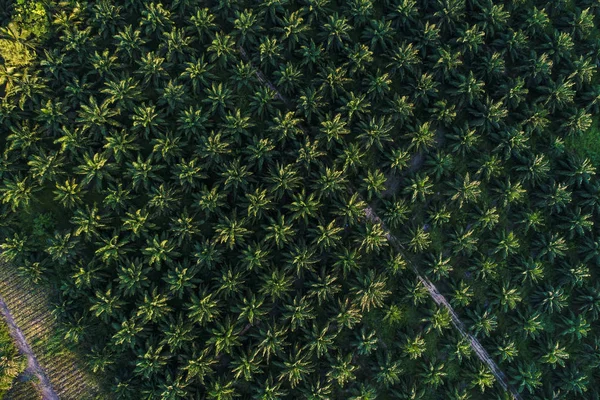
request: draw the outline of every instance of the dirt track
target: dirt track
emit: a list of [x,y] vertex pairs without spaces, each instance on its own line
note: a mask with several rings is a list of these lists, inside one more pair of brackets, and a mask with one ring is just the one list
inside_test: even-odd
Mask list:
[[0,311],[9,328],[10,333],[14,340],[17,347],[21,353],[27,357],[28,366],[26,371],[36,376],[38,379],[37,385],[41,394],[43,400],[59,400],[58,396],[53,389],[47,376],[42,368],[39,364],[34,353],[22,332],[15,322],[11,313],[1,296],[0,298]]
[[[437,288],[428,278],[421,274],[417,267],[411,263],[411,267],[419,280],[427,289],[429,294],[436,304],[447,309],[450,313],[453,325],[458,330],[461,335],[469,341],[471,347],[482,362],[486,364],[504,390],[510,393],[515,400],[521,400],[520,394],[510,385],[506,376],[500,369],[479,341],[472,335],[468,333],[464,323],[462,322],[453,308]],[[377,215],[370,206],[365,209],[365,216],[369,221],[379,223],[384,229],[386,237],[395,250],[402,254],[402,246],[396,237],[392,235],[381,219]]]
[[[417,267],[411,264],[411,267],[419,279],[427,289],[429,294],[437,305],[444,307],[449,311],[453,324],[460,334],[469,341],[470,345],[480,360],[488,366],[498,382],[503,387],[505,391],[509,392],[515,400],[521,400],[521,396],[508,381],[507,377],[500,369],[477,339],[466,330],[465,325],[460,319],[450,304],[433,283],[427,278],[421,274]],[[403,253],[402,246],[396,237],[392,235],[387,227],[369,205],[364,211],[367,220],[374,222],[380,223],[384,229],[385,235],[389,242],[398,252]],[[256,75],[260,82],[267,86],[275,92],[278,99],[282,100],[288,108],[290,103],[288,99],[280,93],[277,87],[264,76],[260,70],[256,69]],[[415,159],[411,160],[411,168],[418,169],[422,163],[422,157],[419,156]],[[239,49],[241,57],[244,61],[249,62],[250,60],[245,50],[241,46]]]

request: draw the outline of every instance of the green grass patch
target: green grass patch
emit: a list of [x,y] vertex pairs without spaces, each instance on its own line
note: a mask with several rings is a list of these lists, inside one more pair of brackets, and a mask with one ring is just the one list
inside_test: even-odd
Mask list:
[[0,398],[3,398],[13,385],[16,379],[26,368],[26,360],[18,351],[9,333],[8,329],[3,320],[0,324]]
[[590,159],[595,166],[600,166],[600,118],[596,117],[593,122],[592,127],[584,133],[578,136],[567,138],[566,143],[567,147],[579,155]]

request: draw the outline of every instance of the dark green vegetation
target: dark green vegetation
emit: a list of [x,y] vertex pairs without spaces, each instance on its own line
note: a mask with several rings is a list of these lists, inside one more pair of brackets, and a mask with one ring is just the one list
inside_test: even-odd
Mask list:
[[0,323],[0,398],[4,398],[7,391],[15,384],[15,380],[26,368],[26,359],[20,355],[15,347],[6,325]]
[[[0,77],[0,157],[2,254],[30,282],[49,280],[61,293],[55,312],[62,324],[64,340],[89,349],[89,367],[111,380],[113,397],[127,399],[230,398],[387,399],[489,399],[509,397],[451,326],[448,312],[437,308],[407,263],[413,263],[437,285],[525,399],[597,399],[600,386],[600,184],[593,164],[580,147],[594,136],[600,89],[597,83],[599,3],[595,1],[387,0],[147,1],[64,2],[48,9],[52,23],[44,39],[19,35],[4,38],[32,56],[28,62],[4,62]],[[389,249],[384,225],[366,220],[363,211],[369,204],[406,249],[403,255]]]
[[600,166],[600,127],[598,124],[598,118],[595,118],[590,129],[580,135],[568,139],[567,144],[570,148],[582,157],[589,158],[595,166]]

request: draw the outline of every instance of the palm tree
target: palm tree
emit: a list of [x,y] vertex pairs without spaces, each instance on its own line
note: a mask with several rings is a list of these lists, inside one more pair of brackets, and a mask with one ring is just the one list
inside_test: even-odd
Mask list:
[[260,43],[259,48],[259,63],[263,70],[270,72],[282,61],[281,53],[284,47],[278,42],[277,38],[268,36],[263,36]]
[[369,253],[373,252],[378,253],[380,252],[382,248],[388,246],[389,234],[385,230],[381,223],[374,223],[370,221],[367,221],[364,226],[364,231],[361,231],[356,241],[359,245],[359,249]]
[[134,134],[130,133],[123,129],[111,130],[105,139],[106,142],[103,147],[114,156],[115,160],[119,163],[124,159],[132,160],[133,156],[133,153],[139,151],[140,147],[136,142],[136,138]]
[[229,62],[235,61],[235,54],[238,54],[235,46],[235,42],[233,37],[223,32],[216,32],[213,39],[211,44],[207,49],[210,55],[210,59],[212,62],[217,61],[221,66],[225,66]]
[[319,262],[319,258],[317,255],[317,249],[313,246],[307,246],[302,240],[297,244],[293,245],[290,251],[285,253],[284,256],[288,269],[293,271],[298,276],[303,278],[305,271],[313,272],[315,265]]
[[272,271],[264,273],[261,277],[262,283],[258,292],[269,296],[273,302],[280,299],[285,299],[289,297],[292,290],[293,276],[285,272],[281,269],[273,269]]
[[193,380],[197,380],[200,384],[204,384],[206,377],[210,377],[214,373],[213,366],[217,361],[209,355],[209,348],[204,348],[199,354],[195,348],[191,357],[191,358],[187,360],[183,369],[187,373],[185,378],[188,383]]
[[471,329],[474,333],[476,337],[483,333],[485,337],[489,337],[493,331],[497,329],[498,324],[497,319],[497,315],[492,312],[488,309],[484,309],[478,306],[473,310],[468,308],[466,313],[469,318],[472,322]]
[[315,314],[313,306],[310,300],[306,295],[302,297],[295,297],[292,304],[285,304],[283,308],[284,310],[282,314],[283,319],[289,322],[290,330],[293,332],[300,328],[301,329],[305,328],[308,321],[314,320]]
[[136,316],[140,318],[144,323],[149,322],[157,322],[163,320],[174,310],[168,303],[169,301],[169,296],[159,293],[157,288],[154,286],[150,295],[147,291],[144,295],[144,300],[138,304]]
[[270,218],[269,219],[270,224],[264,227],[265,231],[267,232],[264,237],[265,242],[273,241],[277,248],[280,249],[285,245],[292,239],[296,232],[291,223],[285,223],[285,215],[278,213],[277,220]]
[[310,29],[310,26],[304,22],[303,13],[300,9],[293,12],[285,9],[285,15],[280,19],[281,27],[277,27],[275,31],[281,32],[282,38],[282,43],[287,41],[289,50],[293,49],[299,44],[305,42],[308,37],[307,33]]
[[326,119],[321,122],[321,127],[320,132],[317,138],[326,142],[328,150],[332,148],[332,141],[342,144],[344,143],[343,135],[344,136],[350,133],[350,130],[346,128],[347,122],[342,119],[342,115],[337,113],[334,117],[328,114]]
[[542,373],[533,362],[528,364],[522,362],[518,362],[516,367],[510,367],[511,376],[510,383],[515,385],[519,393],[522,393],[525,389],[529,394],[533,394],[542,384]]
[[382,152],[386,143],[392,141],[390,134],[394,126],[390,122],[390,120],[383,117],[376,118],[375,116],[366,121],[360,121],[358,124],[360,134],[356,137],[363,142],[365,149],[370,149],[374,144]]
[[191,302],[186,305],[188,312],[187,316],[193,323],[203,326],[217,319],[221,313],[220,306],[215,293],[208,293],[206,288],[198,289],[198,295],[192,293]]
[[57,232],[53,237],[48,239],[48,242],[45,248],[45,252],[49,254],[52,261],[56,262],[60,265],[64,265],[68,262],[72,262],[77,255],[78,251],[79,239],[69,233],[64,233]]
[[257,353],[260,352],[263,357],[265,357],[267,362],[270,360],[271,356],[279,356],[288,344],[286,341],[287,327],[267,322],[266,327],[261,325],[258,332],[252,334],[258,340],[257,349]]
[[243,378],[247,382],[253,381],[254,376],[262,374],[263,368],[261,368],[262,359],[258,354],[254,352],[249,351],[247,352],[243,352],[233,359],[232,364],[233,369],[232,370],[234,378],[237,379]]
[[82,185],[87,185],[93,182],[95,183],[95,189],[100,190],[104,181],[109,181],[113,179],[112,172],[116,170],[117,167],[114,163],[110,163],[107,155],[102,153],[84,153],[82,163],[75,168],[75,173],[83,175],[82,182],[81,180]]
[[426,196],[433,194],[433,187],[434,185],[431,181],[430,176],[422,173],[418,173],[412,178],[410,178],[408,183],[404,189],[403,192],[411,195],[411,200],[414,204],[416,201],[425,202],[426,200]]
[[431,254],[427,254],[427,261],[426,263],[428,272],[428,276],[433,276],[433,281],[438,281],[443,278],[448,278],[453,269],[450,258],[446,258],[441,252],[435,255]]
[[448,375],[444,370],[444,363],[439,363],[434,359],[428,363],[421,363],[421,367],[423,371],[420,375],[423,379],[423,382],[436,388],[443,384],[443,379]]
[[419,334],[417,334],[414,339],[410,337],[406,337],[405,343],[402,347],[404,353],[408,355],[410,359],[416,359],[420,358],[424,354],[426,347],[426,343],[424,338]]
[[143,332],[144,328],[144,324],[139,322],[134,318],[125,320],[119,325],[113,322],[112,325],[115,331],[111,339],[111,343],[117,348],[121,346],[128,346],[132,350],[138,347],[137,344],[138,339],[144,338]]
[[74,236],[78,236],[84,233],[84,238],[86,241],[97,238],[99,235],[99,229],[105,229],[107,228],[105,215],[100,214],[96,204],[92,207],[86,204],[85,210],[77,209],[70,221],[76,228],[74,232]]
[[429,149],[433,147],[435,143],[435,131],[431,127],[430,121],[418,125],[414,127],[412,132],[408,133],[407,136],[411,141],[408,150],[413,149],[418,152]]
[[472,387],[477,387],[480,389],[481,393],[485,392],[487,388],[492,388],[495,382],[495,378],[491,371],[485,366],[480,366],[476,373],[474,374],[473,378],[470,383]]
[[454,307],[465,307],[469,305],[473,300],[474,295],[472,287],[463,280],[462,279],[457,282],[451,281],[453,291],[452,296],[450,302]]
[[352,285],[351,291],[356,298],[357,303],[358,303],[363,311],[370,311],[371,307],[379,308],[383,306],[385,300],[391,293],[386,287],[387,284],[385,276],[376,274],[375,270],[369,270],[366,274],[362,274],[357,277],[357,282]]
[[382,215],[382,219],[388,228],[395,229],[401,226],[405,222],[409,219],[410,214],[411,210],[411,206],[402,198],[398,199],[394,196],[391,200],[383,200],[384,207],[384,211]]
[[210,12],[209,8],[201,8],[197,7],[199,8],[195,8],[195,14],[191,15],[192,16],[186,19],[186,23],[190,26],[191,30],[195,30],[198,36],[198,39],[203,42],[214,37],[214,33],[213,32],[217,30],[217,25],[215,22],[216,16]]
[[216,328],[211,329],[211,335],[206,344],[210,344],[214,345],[215,354],[218,355],[224,352],[227,354],[232,354],[235,348],[242,346],[239,337],[238,329],[234,321],[227,317],[223,323],[219,321],[216,322]]
[[364,210],[367,206],[367,203],[363,201],[358,193],[354,193],[347,197],[343,197],[343,201],[338,201],[336,207],[334,214],[339,216],[343,218],[344,225],[355,225],[364,215]]
[[393,33],[392,22],[383,18],[379,20],[375,19],[371,19],[368,25],[362,35],[363,38],[369,41],[370,49],[374,51],[379,50],[384,51],[388,49],[393,40]]
[[128,259],[119,266],[116,279],[117,287],[125,297],[133,297],[139,294],[144,293],[146,288],[148,288],[150,281],[148,278],[150,272],[150,268],[146,267],[142,260],[138,258],[132,259],[134,260]]
[[141,30],[132,28],[132,25],[127,25],[115,35],[112,37],[116,40],[118,53],[124,53],[127,57],[128,61],[132,61],[138,57],[143,53],[143,47],[146,42],[142,37]]
[[522,327],[522,336],[526,339],[530,337],[535,340],[541,333],[547,329],[547,322],[542,318],[542,314],[538,311],[534,311],[529,305],[523,312],[517,311],[517,317],[512,317],[518,325]]
[[210,113],[214,114],[216,110],[220,115],[225,115],[225,110],[230,108],[234,97],[232,90],[228,86],[222,82],[217,83],[213,82],[212,83],[210,88],[206,87],[203,92],[207,95],[203,102],[210,105]]
[[28,177],[23,178],[19,175],[15,175],[12,180],[5,179],[2,186],[0,186],[0,192],[3,205],[4,204],[9,204],[12,211],[16,211],[19,207],[28,208],[32,199],[33,199],[34,192],[40,189],[37,185],[28,183]]
[[409,247],[411,251],[417,253],[425,251],[431,244],[431,240],[430,233],[425,230],[423,226],[419,226],[414,228],[410,228],[408,234],[408,241],[406,242]]
[[554,343],[549,343],[547,347],[546,351],[542,357],[542,362],[550,365],[554,370],[557,365],[561,367],[565,367],[565,360],[569,359],[569,354],[563,346],[562,347],[558,341]]
[[231,219],[227,216],[226,216],[216,224],[214,229],[215,233],[215,236],[214,240],[218,243],[226,243],[231,250],[236,245],[241,245],[245,242],[245,238],[250,232],[245,226],[245,219],[238,221],[235,217]]
[[561,317],[562,324],[565,328],[561,334],[561,336],[569,336],[571,341],[572,342],[581,341],[585,336],[586,338],[591,330],[591,324],[586,320],[584,316],[580,314],[575,316],[573,312],[569,311],[568,317]]
[[353,365],[352,359],[353,357],[351,353],[345,356],[345,357],[340,354],[337,355],[333,364],[331,370],[328,371],[327,376],[331,379],[335,381],[337,385],[343,388],[349,383],[356,379],[355,371],[359,370],[358,369],[358,365]]
[[287,354],[282,362],[275,362],[275,365],[279,366],[282,370],[278,377],[278,380],[288,382],[293,389],[310,374],[314,369],[313,363],[308,358],[309,353],[297,346],[296,346]]
[[110,288],[105,292],[96,291],[92,306],[90,307],[90,311],[94,313],[95,316],[100,318],[103,322],[108,323],[112,319],[117,319],[120,315],[119,309],[126,303],[120,300],[120,296],[113,294]]
[[338,13],[334,12],[333,14],[328,16],[327,21],[323,26],[323,31],[319,35],[326,43],[327,50],[333,49],[338,50],[344,46],[344,42],[350,40],[349,34],[352,28],[345,17],[340,17]]
[[561,312],[568,304],[568,300],[569,294],[567,294],[562,286],[557,288],[549,284],[546,284],[534,292],[532,296],[532,299],[535,305],[544,313],[549,313],[549,314]]
[[216,76],[211,72],[214,66],[204,60],[204,54],[199,57],[192,56],[190,60],[184,63],[186,67],[179,77],[185,82],[190,82],[192,87],[192,93],[195,95],[201,94],[202,90],[208,87],[210,82],[216,79]]
[[209,384],[208,389],[206,394],[208,399],[215,400],[232,400],[240,395],[236,391],[233,380],[227,380],[221,377]]
[[163,281],[168,284],[169,290],[176,298],[181,299],[183,298],[184,294],[191,292],[191,290],[195,288],[200,280],[194,277],[199,273],[194,265],[190,266],[187,262],[175,264],[175,268],[170,268],[168,271],[167,276],[163,278]]
[[303,78],[303,73],[297,66],[290,62],[286,63],[287,64],[280,65],[279,70],[275,71],[274,75],[277,79],[274,84],[284,93],[288,95],[295,93],[301,86]]
[[318,325],[319,324],[313,323],[310,332],[307,328],[305,331],[308,341],[308,349],[319,359],[329,354],[329,353],[335,346],[335,340],[338,334],[335,331],[331,330],[329,325],[325,325],[321,330]]
[[414,100],[419,101],[422,105],[427,106],[429,105],[430,101],[438,97],[438,88],[440,83],[436,81],[434,75],[427,72],[420,75],[417,79],[416,85],[412,85],[414,90]]
[[117,80],[108,80],[104,83],[105,88],[100,91],[108,96],[105,100],[108,106],[115,105],[120,109],[133,109],[135,106],[135,102],[139,101],[142,93],[137,80],[131,77],[126,77],[124,76]]
[[462,51],[469,55],[474,56],[478,53],[485,41],[485,32],[480,30],[480,25],[474,25],[466,29],[459,29],[459,36],[456,40],[457,43],[461,45]]
[[448,194],[450,196],[450,200],[456,202],[459,209],[462,208],[463,204],[468,204],[476,202],[481,194],[481,188],[480,186],[481,182],[477,180],[471,180],[469,173],[467,172],[463,177],[459,177],[452,183],[450,185],[452,189]]
[[316,178],[312,186],[320,196],[333,198],[334,199],[338,198],[343,195],[341,194],[346,192],[348,180],[345,171],[325,166],[326,167],[321,167],[320,171],[316,172],[313,174]]
[[341,240],[341,236],[340,234],[344,229],[336,225],[336,221],[332,220],[329,224],[325,225],[320,224],[314,229],[310,229],[310,231],[314,236],[314,242],[320,249],[325,250],[329,249],[334,248],[340,244]]
[[271,184],[270,189],[274,194],[276,199],[279,200],[285,193],[289,193],[301,185],[301,177],[297,168],[294,164],[290,164],[282,165],[277,163],[275,167],[269,169],[269,176],[265,179]]
[[146,243],[146,247],[142,249],[142,253],[146,256],[149,265],[159,270],[164,265],[171,265],[174,261],[181,253],[176,250],[177,246],[164,232],[162,235],[155,235],[151,238],[147,238]]
[[311,283],[308,296],[316,299],[319,306],[328,301],[333,299],[337,293],[341,292],[341,284],[337,282],[337,278],[335,275],[327,273],[326,268],[321,268],[315,282]]
[[588,391],[590,382],[589,381],[589,376],[585,372],[573,365],[570,365],[570,367],[563,369],[559,371],[560,383],[560,387],[565,390],[567,396],[571,393],[575,395],[583,396],[584,392]]
[[236,193],[240,190],[246,190],[248,183],[254,179],[252,177],[253,173],[249,169],[248,165],[242,165],[240,158],[236,158],[221,167],[222,171],[219,175],[223,178],[220,180],[225,190]]
[[459,107],[461,108],[466,104],[470,106],[481,99],[485,92],[485,82],[478,80],[473,73],[473,71],[469,71],[468,76],[458,75],[456,81],[451,81],[451,85],[456,88],[450,92],[459,98]]
[[253,398],[259,400],[275,400],[287,397],[288,391],[281,388],[282,384],[279,382],[273,382],[273,376],[269,374],[268,378],[264,382],[259,384],[252,389],[255,393]]
[[262,296],[257,298],[255,294],[253,294],[249,297],[243,297],[241,305],[236,305],[231,309],[239,313],[238,317],[238,321],[246,322],[252,325],[258,324],[267,313],[266,307],[263,307],[265,300]]
[[497,349],[492,353],[496,356],[499,357],[501,362],[507,361],[512,362],[519,354],[519,350],[514,340],[506,334],[502,337],[496,341],[496,345]]

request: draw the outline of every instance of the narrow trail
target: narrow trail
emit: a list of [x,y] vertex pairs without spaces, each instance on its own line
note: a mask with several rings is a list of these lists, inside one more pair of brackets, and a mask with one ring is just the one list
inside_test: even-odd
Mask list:
[[27,371],[35,375],[38,379],[37,385],[41,394],[43,400],[59,400],[58,396],[53,389],[48,378],[39,363],[33,351],[20,328],[16,324],[12,315],[2,297],[0,297],[0,311],[9,328],[10,333],[14,340],[17,347],[22,354],[26,356],[28,364]]
[[[410,260],[409,264],[419,280],[425,287],[428,291],[429,295],[438,306],[446,308],[450,314],[453,326],[458,330],[462,337],[466,339],[477,356],[484,364],[486,364],[498,382],[504,390],[510,393],[515,400],[522,400],[521,396],[518,392],[509,382],[505,374],[498,366],[478,340],[468,332],[466,326],[450,304],[433,283],[425,276],[420,271]],[[375,212],[370,205],[364,209],[367,220],[381,224],[384,230],[387,239],[397,252],[403,254],[402,246],[399,240],[393,235],[392,235],[387,227]],[[283,95],[280,92],[274,84],[268,80],[260,70],[256,68],[256,75],[260,82],[268,87],[275,92],[277,98],[283,102],[287,108],[291,108],[289,100]],[[250,62],[247,52],[240,46],[239,51],[242,58],[245,62]]]
[[[505,374],[497,365],[479,341],[479,340],[469,333],[465,325],[447,300],[427,277],[423,275],[415,265],[407,259],[407,261],[420,282],[424,285],[433,301],[439,306],[446,308],[450,314],[453,326],[458,330],[462,337],[466,339],[477,356],[482,362],[486,364],[496,379],[503,389],[511,394],[515,400],[520,400],[522,399],[518,391],[509,383]],[[369,221],[380,224],[383,228],[389,243],[398,253],[403,254],[402,246],[399,240],[393,235],[371,207],[370,206],[365,209],[366,217]]]

